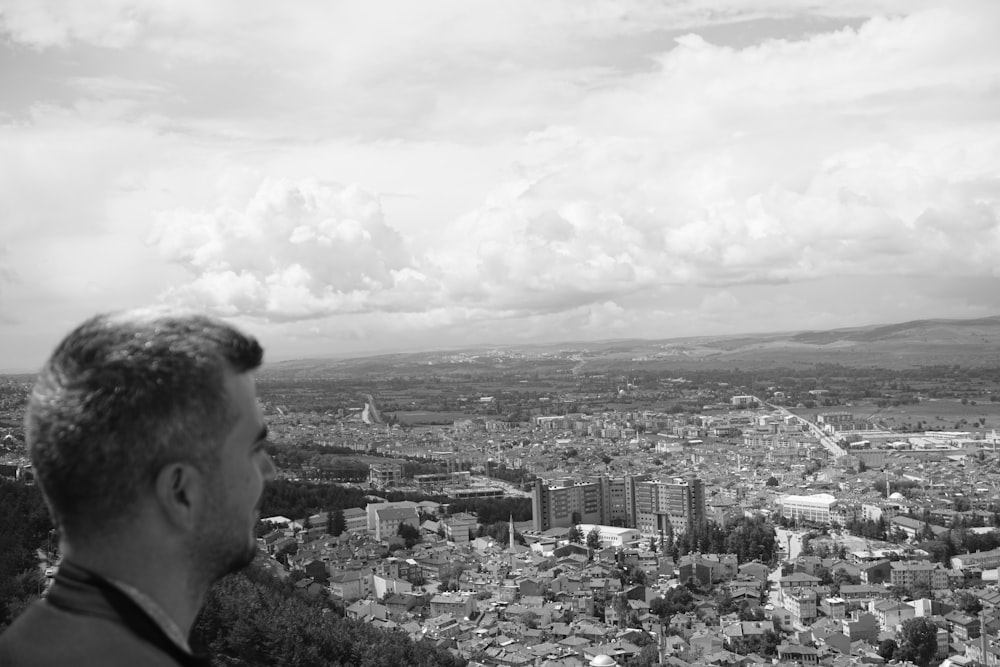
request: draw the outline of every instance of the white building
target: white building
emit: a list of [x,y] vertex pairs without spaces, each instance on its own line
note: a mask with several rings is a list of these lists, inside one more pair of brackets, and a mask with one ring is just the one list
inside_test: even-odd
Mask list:
[[597,528],[602,547],[625,547],[634,545],[639,541],[641,536],[639,530],[634,529],[592,524],[581,524],[577,527],[585,538],[593,529]]
[[831,494],[815,494],[808,496],[786,495],[781,498],[781,515],[788,519],[812,521],[819,523],[830,523],[832,519],[832,511],[838,500]]

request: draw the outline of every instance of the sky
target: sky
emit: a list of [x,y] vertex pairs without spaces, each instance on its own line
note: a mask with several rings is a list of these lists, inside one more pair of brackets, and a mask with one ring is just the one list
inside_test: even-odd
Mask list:
[[231,320],[258,337],[273,360],[518,343],[673,337],[845,327],[928,318],[970,318],[1000,314],[1000,4],[994,0],[448,0],[278,3],[258,1],[0,0],[0,370],[34,370],[71,328],[93,313],[160,304],[203,310]]

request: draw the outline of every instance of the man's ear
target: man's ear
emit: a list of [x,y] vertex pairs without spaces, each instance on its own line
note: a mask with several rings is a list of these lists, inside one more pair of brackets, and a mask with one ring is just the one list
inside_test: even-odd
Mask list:
[[204,475],[193,465],[183,462],[176,462],[165,465],[156,476],[155,491],[156,499],[167,520],[180,528],[189,529],[194,527],[203,509],[206,496],[206,492]]

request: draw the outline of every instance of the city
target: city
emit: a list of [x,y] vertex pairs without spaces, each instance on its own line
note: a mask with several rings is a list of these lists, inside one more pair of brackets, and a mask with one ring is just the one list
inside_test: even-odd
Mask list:
[[[538,373],[536,360],[492,353],[505,372],[468,377],[446,390],[433,379],[382,371],[378,378],[291,382],[279,372],[261,374],[261,395],[279,478],[263,499],[256,576],[273,578],[294,595],[377,632],[392,631],[470,665],[586,665],[607,655],[619,665],[879,664],[893,662],[996,665],[999,652],[1000,497],[996,425],[1000,412],[1000,387],[989,370],[869,372],[846,383],[844,367],[808,372],[808,381],[788,370],[781,381],[759,371],[644,372]],[[30,377],[4,383],[3,474],[12,484],[31,486],[18,418]],[[47,558],[38,574],[40,590],[58,562],[48,535]],[[919,405],[948,418],[917,419]],[[375,388],[347,399],[359,382]]]

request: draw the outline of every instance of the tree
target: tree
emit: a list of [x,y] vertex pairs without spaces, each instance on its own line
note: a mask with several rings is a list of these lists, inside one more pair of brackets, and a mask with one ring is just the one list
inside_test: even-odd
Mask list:
[[772,475],[766,481],[765,485],[769,487],[775,487],[779,485],[779,481],[776,477]]
[[963,612],[972,616],[977,616],[982,609],[981,601],[974,595],[966,591],[956,591],[953,596],[953,602],[955,606]]
[[936,624],[927,617],[916,617],[904,621],[900,635],[901,642],[895,654],[895,659],[901,661],[911,661],[922,667],[926,667],[936,655],[937,649],[937,634],[938,628]]
[[877,653],[887,662],[893,659],[895,653],[897,648],[897,644],[895,640],[889,638],[881,641],[878,646]]
[[567,537],[570,543],[575,543],[580,544],[583,540],[582,533],[576,525],[572,525],[569,530]]
[[340,536],[346,529],[346,522],[343,511],[343,508],[338,508],[332,512],[328,513],[328,520],[329,524],[328,529],[328,533],[333,536]]
[[595,525],[588,533],[586,539],[586,545],[593,550],[597,550],[601,547],[601,542],[599,529]]
[[407,523],[401,523],[397,530],[397,535],[403,538],[406,549],[412,548],[417,543],[421,542],[421,537],[419,529]]

